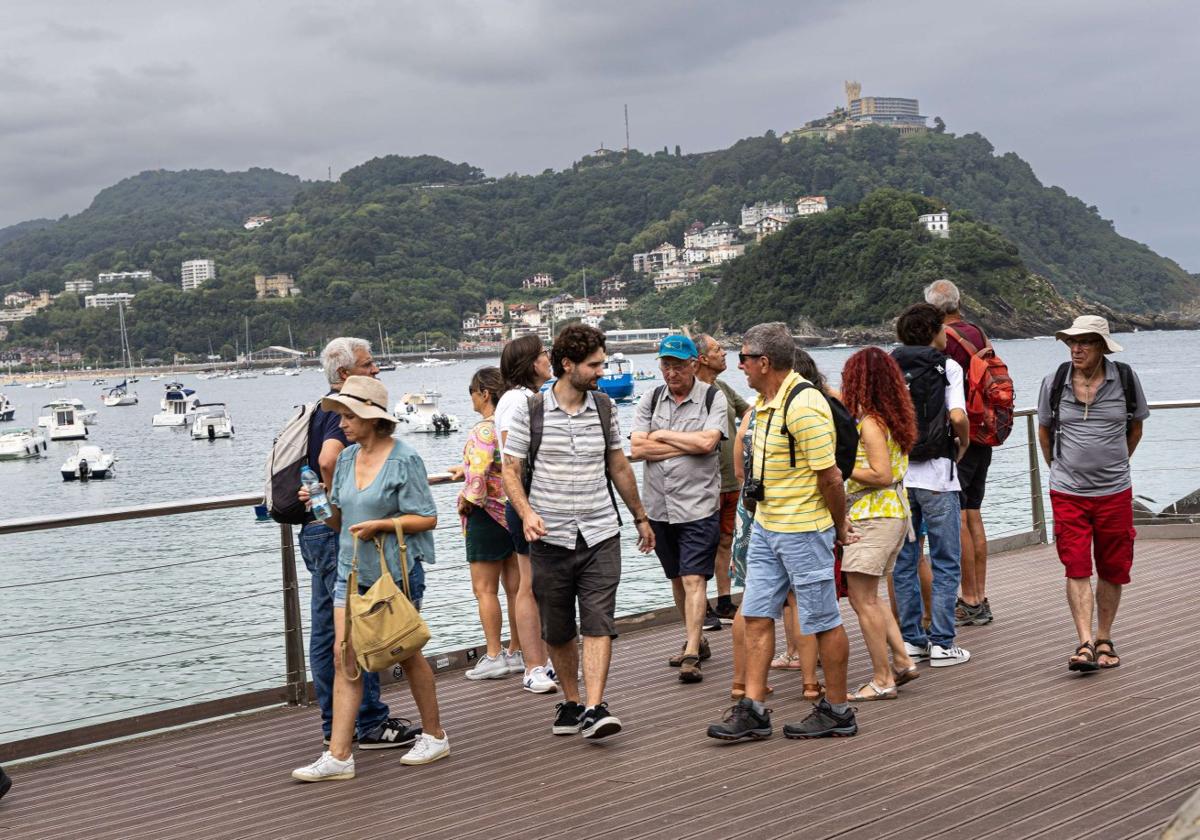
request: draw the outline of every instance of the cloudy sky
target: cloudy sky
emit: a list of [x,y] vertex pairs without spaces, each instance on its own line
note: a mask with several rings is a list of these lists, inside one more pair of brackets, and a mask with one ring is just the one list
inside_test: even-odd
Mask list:
[[1200,62],[1196,60],[1200,7],[1192,0],[1013,0],[1009,2],[915,3],[890,0],[766,0],[759,2],[655,0],[572,3],[547,0],[228,2],[14,0],[5,4],[0,31],[0,224],[81,211],[100,188],[144,169],[272,167],[311,179],[338,173],[375,155],[429,153],[478,165],[491,175],[562,167],[600,145],[623,145],[622,105],[629,104],[632,146],[646,150],[679,144],[687,152],[723,147],[742,137],[793,128],[842,101],[842,80],[859,79],[865,95],[917,96],[925,114],[942,116],[951,132],[980,131],[1001,151],[1018,151],[1043,179],[1099,207],[1121,232],[1200,272],[1200,238],[1195,235],[1200,184]]

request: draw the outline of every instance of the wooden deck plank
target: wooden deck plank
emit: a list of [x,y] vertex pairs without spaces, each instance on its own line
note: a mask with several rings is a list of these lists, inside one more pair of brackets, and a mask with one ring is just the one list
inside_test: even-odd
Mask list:
[[[1200,541],[1139,542],[1134,584],[1126,593],[1116,635],[1126,662],[1121,668],[1085,679],[1064,670],[1072,634],[1053,548],[1037,547],[992,558],[989,593],[1000,618],[991,627],[963,629],[962,641],[974,654],[967,666],[928,671],[895,702],[862,704],[858,738],[794,743],[777,734],[769,741],[728,746],[705,738],[702,730],[728,707],[729,632],[711,634],[714,655],[699,686],[681,686],[664,660],[678,644],[678,628],[657,628],[626,635],[617,642],[608,696],[628,731],[601,745],[548,735],[559,695],[535,696],[520,692],[515,679],[471,684],[457,672],[439,676],[439,698],[454,752],[449,760],[424,768],[403,768],[397,751],[357,752],[359,777],[353,782],[302,786],[289,780],[290,769],[314,759],[321,749],[316,709],[280,709],[12,768],[15,788],[0,806],[0,836],[27,838],[249,838],[356,837],[418,834],[429,840],[560,836],[598,838],[852,837],[1117,837],[1153,836],[1200,781],[1200,709],[1177,692],[1179,654],[1200,640],[1193,607],[1200,589],[1191,572],[1200,556]],[[772,673],[776,729],[805,713],[797,674]],[[870,674],[855,623],[847,607],[852,682]],[[395,714],[413,716],[406,686],[385,692]],[[931,782],[955,807],[931,807]],[[1082,819],[1074,803],[1086,793],[1091,807]],[[1104,737],[1079,738],[1104,720]]]

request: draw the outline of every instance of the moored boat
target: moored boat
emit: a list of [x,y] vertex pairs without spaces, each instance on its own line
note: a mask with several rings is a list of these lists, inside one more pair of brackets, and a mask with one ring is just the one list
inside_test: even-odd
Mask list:
[[623,354],[618,352],[609,357],[605,364],[603,373],[598,382],[598,388],[616,402],[629,399],[633,396],[634,386],[634,380],[631,363]]
[[180,383],[176,382],[166,383],[166,391],[160,403],[160,411],[153,416],[152,425],[156,427],[165,426],[182,426],[187,425],[195,408],[200,405],[200,400],[195,395],[194,389],[186,388]]
[[15,407],[4,394],[0,394],[0,422],[7,422],[13,420],[15,413]]
[[39,457],[47,450],[47,439],[40,431],[26,428],[15,428],[6,431],[0,435],[0,460],[15,460]]
[[99,446],[87,444],[77,446],[75,452],[68,456],[61,468],[61,474],[64,481],[79,481],[100,480],[115,477],[116,454],[104,452]]
[[77,440],[86,439],[88,432],[86,426],[75,405],[70,401],[58,401],[45,406],[50,412],[46,425],[50,441]]
[[405,393],[396,404],[393,411],[399,429],[406,432],[440,434],[447,434],[459,430],[459,421],[456,415],[447,414],[439,410],[438,401],[439,394],[433,389],[427,388],[419,392]]
[[234,428],[232,419],[224,403],[201,403],[195,407],[191,421],[191,437],[196,440],[211,440],[232,438],[234,434]]

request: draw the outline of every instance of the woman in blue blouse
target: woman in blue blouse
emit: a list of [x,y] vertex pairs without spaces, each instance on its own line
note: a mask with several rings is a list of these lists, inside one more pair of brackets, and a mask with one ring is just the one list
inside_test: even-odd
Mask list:
[[[334,513],[326,523],[339,533],[339,567],[334,594],[335,664],[332,731],[328,749],[315,763],[293,771],[293,777],[304,782],[354,778],[355,773],[352,746],[357,711],[361,701],[362,681],[350,677],[339,650],[345,637],[346,585],[358,539],[358,582],[363,592],[379,578],[382,564],[373,540],[382,539],[387,571],[401,585],[400,554],[393,523],[397,519],[406,538],[411,597],[418,608],[424,588],[421,564],[434,562],[433,530],[437,523],[437,514],[422,460],[410,446],[391,437],[396,423],[387,411],[388,395],[384,385],[371,377],[354,376],[347,378],[339,394],[324,397],[321,408],[341,415],[340,427],[352,445],[343,450],[336,464],[330,496]],[[424,657],[419,652],[401,662],[423,726],[411,750],[400,759],[403,764],[424,764],[449,756],[448,736],[441,727],[433,671]],[[353,669],[354,651],[348,643],[345,659]],[[308,503],[308,492],[301,488],[300,499]]]

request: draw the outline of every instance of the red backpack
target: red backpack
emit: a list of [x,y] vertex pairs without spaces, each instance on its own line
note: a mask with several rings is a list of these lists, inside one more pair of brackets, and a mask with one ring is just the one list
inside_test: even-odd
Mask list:
[[970,424],[970,438],[973,443],[993,447],[1002,445],[1010,434],[1013,426],[1014,386],[1006,364],[997,356],[989,340],[985,339],[984,348],[977,348],[950,325],[945,328],[971,356],[968,370],[964,372],[966,383],[967,412]]

